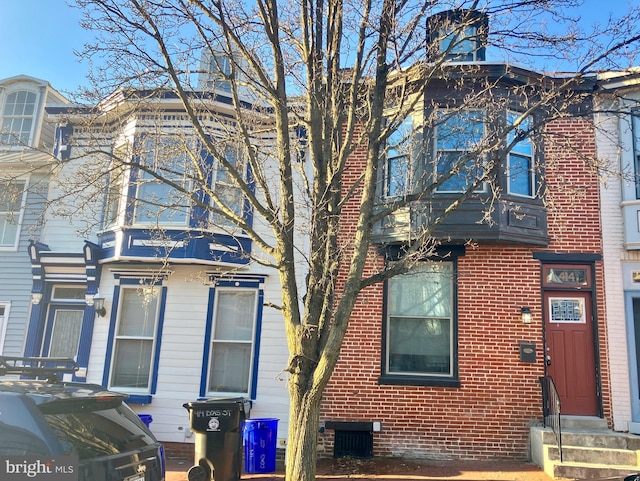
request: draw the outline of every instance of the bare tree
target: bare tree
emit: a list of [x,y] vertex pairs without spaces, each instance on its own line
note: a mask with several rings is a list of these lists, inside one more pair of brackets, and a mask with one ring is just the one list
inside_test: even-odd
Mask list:
[[[611,19],[613,40],[597,35],[608,30],[603,24],[596,32],[583,32],[569,9],[582,3],[575,0],[493,0],[347,1],[342,0],[227,2],[212,0],[75,0],[85,16],[84,27],[99,32],[97,43],[86,46],[83,55],[96,60],[92,88],[83,94],[94,108],[84,116],[87,124],[75,132],[75,142],[83,141],[83,155],[100,152],[99,160],[82,173],[84,186],[109,181],[105,223],[125,214],[119,177],[130,168],[140,169],[139,185],[168,185],[171,201],[168,205],[150,190],[142,200],[168,218],[182,215],[188,206],[197,206],[232,235],[241,229],[260,250],[249,254],[253,260],[278,270],[282,289],[282,312],[289,350],[290,415],[286,467],[286,480],[314,480],[321,397],[336,364],[355,301],[364,288],[405,272],[435,249],[446,217],[469,198],[482,203],[486,223],[499,208],[503,187],[498,180],[509,151],[530,139],[542,140],[547,122],[573,115],[588,115],[596,70],[630,66],[638,32],[632,30],[637,23]],[[128,128],[126,124],[112,124],[113,105],[145,112],[149,138],[163,138],[161,147],[157,142],[113,143],[112,133]],[[508,61],[559,61],[574,58],[574,75],[547,76],[509,65]],[[400,235],[406,241],[402,257],[365,271],[377,243],[398,241]],[[153,99],[171,97],[180,110],[169,129]],[[408,161],[417,155],[428,158],[434,151],[442,152],[437,176]],[[488,48],[505,63],[465,62],[464,54],[471,52],[471,61]],[[438,211],[431,208],[430,200],[437,191],[456,191]],[[433,145],[429,132],[439,127],[442,145]],[[246,220],[247,207],[254,215],[254,225]],[[492,124],[491,134],[475,135]],[[268,225],[269,236],[255,225]],[[74,193],[70,182],[62,194]],[[489,31],[484,19],[490,17],[493,28]],[[202,151],[215,162],[203,162]],[[348,240],[341,232],[350,224]],[[560,141],[547,135],[546,142]]]

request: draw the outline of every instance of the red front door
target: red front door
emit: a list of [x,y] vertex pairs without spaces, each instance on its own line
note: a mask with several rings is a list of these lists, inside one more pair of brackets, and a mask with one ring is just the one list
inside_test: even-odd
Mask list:
[[545,296],[545,317],[547,374],[552,376],[560,397],[562,414],[577,415],[598,415],[597,376],[596,371],[593,320],[591,305],[591,294],[577,291],[560,292],[546,291]]

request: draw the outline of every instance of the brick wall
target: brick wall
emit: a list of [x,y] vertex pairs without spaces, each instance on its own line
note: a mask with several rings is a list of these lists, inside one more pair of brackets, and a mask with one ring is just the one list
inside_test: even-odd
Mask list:
[[[378,284],[363,291],[353,312],[340,359],[324,397],[322,419],[336,421],[380,421],[383,430],[374,434],[374,455],[441,458],[491,458],[527,456],[529,425],[541,422],[541,398],[538,378],[544,374],[540,274],[540,263],[532,257],[533,252],[544,251],[559,253],[601,253],[598,180],[595,170],[585,163],[580,153],[592,154],[595,150],[592,124],[577,120],[562,120],[549,127],[550,138],[546,148],[550,246],[544,249],[513,245],[468,245],[464,256],[459,259],[458,299],[458,358],[460,387],[396,386],[380,385],[383,311],[383,286]],[[598,261],[596,269],[599,341],[603,352],[606,345],[606,333],[603,306],[602,264]],[[537,347],[537,363],[522,363],[519,358],[519,341],[534,342]],[[602,364],[605,416],[610,415],[607,355],[602,352],[600,360]],[[328,430],[320,435],[320,455],[331,456],[333,431]],[[354,179],[362,166],[363,156],[355,155],[344,179]],[[531,306],[534,322],[524,325],[519,318],[521,306]],[[369,269],[375,269],[381,262],[372,249]],[[346,250],[354,226],[345,226]],[[348,208],[355,212],[357,207],[352,203]]]

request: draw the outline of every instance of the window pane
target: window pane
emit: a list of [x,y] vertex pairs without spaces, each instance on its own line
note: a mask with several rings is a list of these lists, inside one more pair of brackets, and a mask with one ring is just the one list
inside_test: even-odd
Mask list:
[[452,31],[454,29],[445,30],[440,33],[443,38],[441,42],[441,53],[446,53],[447,60],[466,61],[473,61],[475,57],[476,45],[478,43],[476,39],[476,27],[470,26],[466,26],[461,29]]
[[388,284],[388,361],[388,373],[444,375],[452,376],[453,296],[453,263],[431,263],[416,268],[408,274],[391,278]]
[[[138,180],[135,222],[147,224],[163,224],[186,225],[188,219],[191,203],[188,194],[191,190],[187,172],[189,147],[185,139],[168,137],[160,139],[147,139],[144,143],[144,151],[141,155],[140,163],[159,175],[160,179],[141,169],[138,173]],[[180,188],[171,187],[167,181],[177,184]]]
[[253,330],[255,315],[255,291],[249,291],[245,292],[220,292],[217,298],[214,340],[236,340],[251,341],[253,336]]
[[214,392],[233,392],[244,393],[248,392],[251,354],[251,345],[247,344],[223,343],[217,342],[213,344],[213,350],[211,358],[209,391]]
[[57,300],[85,300],[86,288],[84,287],[68,287],[54,286],[52,294],[52,299]]
[[121,388],[140,388],[144,389],[148,388],[151,365],[153,340],[118,339],[114,353],[115,359],[111,386]]
[[217,292],[214,319],[214,329],[211,350],[209,370],[209,383],[208,388],[210,392],[225,392],[248,393],[252,368],[253,341],[256,318],[256,302],[257,290],[220,290]]
[[483,111],[466,111],[452,114],[443,111],[439,113],[440,123],[436,128],[436,173],[439,180],[445,177],[449,177],[438,187],[438,191],[453,192],[459,192],[467,190],[476,180],[484,175],[482,152],[478,152],[469,158],[470,153],[479,148],[484,136],[484,122]]
[[406,318],[392,317],[390,321],[389,338],[389,372],[414,373],[451,374],[451,321],[447,319],[419,318]]
[[120,320],[118,328],[118,336],[132,336],[153,338],[154,336],[157,311],[158,289],[149,287],[142,287],[140,288],[129,288],[121,290],[121,303]]
[[397,276],[389,280],[389,307],[391,315],[400,316],[430,316],[447,317],[451,316],[452,265],[448,263],[434,263],[423,267],[416,268],[408,274]]
[[532,170],[531,161],[530,157],[525,157],[515,154],[511,154],[508,156],[509,186],[509,192],[520,195],[532,197],[533,195],[533,190],[531,174]]
[[411,171],[410,166],[412,159],[416,161],[416,141],[412,117],[407,117],[393,133],[388,137],[386,150],[387,160],[385,192],[387,196],[400,196],[409,192],[410,188],[410,177]]
[[35,93],[26,91],[17,91],[9,95],[4,108],[3,115],[2,134],[0,138],[0,142],[11,145],[24,144],[29,142],[37,97]]
[[84,312],[81,310],[68,310],[56,309],[49,353],[50,357],[66,357],[75,359],[77,354]]
[[19,229],[20,214],[25,187],[25,182],[21,181],[0,181],[0,247],[11,247],[15,246]]

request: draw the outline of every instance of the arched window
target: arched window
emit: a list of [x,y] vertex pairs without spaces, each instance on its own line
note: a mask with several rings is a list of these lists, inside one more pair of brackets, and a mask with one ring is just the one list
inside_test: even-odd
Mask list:
[[2,127],[0,133],[0,144],[9,145],[28,145],[30,142],[35,112],[37,96],[35,93],[24,90],[19,90],[9,94],[6,99],[2,113]]

